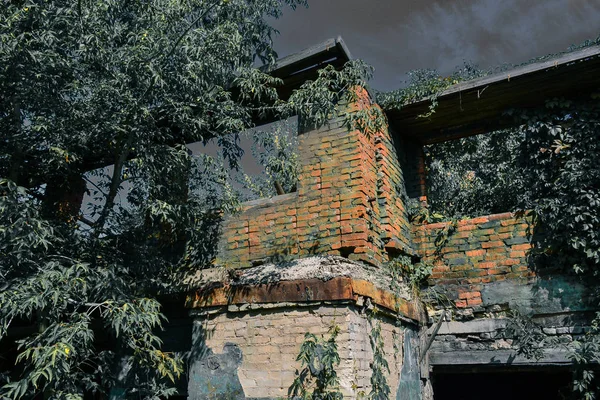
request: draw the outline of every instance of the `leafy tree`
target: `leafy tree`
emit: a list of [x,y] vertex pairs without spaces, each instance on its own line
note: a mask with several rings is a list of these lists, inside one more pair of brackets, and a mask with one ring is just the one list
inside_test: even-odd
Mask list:
[[252,152],[255,159],[262,169],[258,175],[253,175],[243,172],[240,180],[251,192],[249,198],[263,198],[292,192],[296,190],[300,167],[297,150],[298,144],[298,139],[296,135],[298,131],[297,120],[295,121],[281,121],[267,130],[254,131],[251,136],[253,141]]
[[600,161],[600,103],[596,97],[587,101],[549,100],[545,107],[519,115],[525,135],[520,151],[520,167],[523,172],[527,171],[526,184],[530,193],[521,206],[525,209],[533,209],[545,231],[540,237],[543,254],[552,257],[551,264],[559,263],[579,273],[590,272],[597,276],[600,262],[600,176],[598,165]]
[[525,135],[519,128],[492,132],[488,134],[463,138],[425,147],[425,155],[427,160],[428,202],[431,210],[447,218],[456,218],[504,212],[516,209],[524,203],[524,197],[528,196],[525,179],[523,172],[518,165],[519,151]]
[[[529,193],[522,207],[533,210],[538,226],[534,240],[536,244],[535,260],[537,267],[555,268],[580,275],[595,292],[590,300],[596,305],[599,299],[600,255],[600,154],[600,103],[596,95],[587,101],[549,100],[544,107],[517,115],[523,123],[523,130],[526,136],[521,146],[520,165],[523,171],[528,171],[526,182]],[[571,358],[574,364],[574,375],[573,390],[577,397],[592,400],[600,390],[600,384],[593,364],[600,362],[600,312],[596,312],[591,331],[571,344]]]
[[[81,398],[88,392],[154,398],[174,393],[168,383],[184,371],[180,356],[163,351],[157,332],[165,320],[158,297],[181,291],[181,271],[207,266],[212,261],[221,213],[235,210],[239,196],[228,182],[228,169],[206,156],[191,157],[185,143],[216,139],[230,167],[236,168],[240,152],[235,134],[251,127],[257,114],[284,118],[298,113],[312,123],[323,123],[336,109],[336,105],[354,86],[364,86],[369,69],[358,61],[339,71],[326,67],[315,82],[306,82],[287,102],[277,98],[276,86],[282,82],[253,67],[256,62],[271,63],[277,57],[270,44],[274,32],[267,20],[280,16],[283,8],[305,4],[303,0],[5,0],[0,11],[0,282],[0,336],[3,350],[13,348],[17,357],[4,353],[1,396],[17,398],[39,394],[53,398]],[[87,186],[90,201],[84,212],[79,209]]]

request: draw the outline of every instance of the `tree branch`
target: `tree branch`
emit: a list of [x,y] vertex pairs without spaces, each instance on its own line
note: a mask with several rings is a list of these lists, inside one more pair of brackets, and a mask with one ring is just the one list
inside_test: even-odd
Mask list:
[[[207,8],[203,13],[190,23],[188,27],[184,31],[178,38],[173,46],[170,51],[166,54],[165,60],[169,58],[174,52],[176,48],[183,39],[189,32],[193,27],[195,25],[203,18],[216,6],[222,1],[218,0]],[[157,52],[142,62],[146,63],[150,61],[156,57],[161,51],[157,51]]]
[[98,228],[96,231],[94,236],[97,238],[103,229],[109,213],[115,205],[115,199],[122,181],[122,168],[130,153],[134,138],[134,134],[132,130],[129,130],[128,136],[120,154],[115,163],[110,185],[109,192],[106,198],[105,204],[96,223]]
[[[115,198],[118,192],[119,187],[122,182],[122,171],[123,165],[129,156],[131,147],[133,143],[134,135],[132,130],[130,130],[124,147],[117,161],[114,165],[114,169],[109,191],[105,205],[96,223],[98,228],[94,235],[97,239],[103,229],[110,211],[114,206],[115,202]],[[203,18],[215,7],[221,2],[218,0],[209,7],[195,19],[190,24],[178,38],[165,58],[165,62],[175,51],[178,46],[184,38],[199,21]],[[154,86],[154,80],[139,98],[138,103],[140,103],[152,89]]]
[[83,179],[85,180],[92,185],[101,193],[106,196],[106,193],[104,193],[103,188],[102,190],[99,186],[84,175],[82,175]]
[[95,222],[84,217],[80,215],[78,216],[78,220],[82,222],[92,228],[96,227],[96,222]]
[[[16,142],[14,152],[11,158],[11,165],[9,175],[9,179],[18,184],[19,184],[19,178],[22,160],[23,158],[21,146]],[[20,133],[22,127],[21,112],[19,101],[17,96],[12,96],[13,110],[13,117],[15,121],[15,137]]]

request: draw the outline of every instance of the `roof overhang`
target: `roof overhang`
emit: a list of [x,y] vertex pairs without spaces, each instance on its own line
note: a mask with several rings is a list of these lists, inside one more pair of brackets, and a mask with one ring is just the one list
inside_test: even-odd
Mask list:
[[500,129],[514,125],[513,119],[505,114],[508,109],[529,108],[543,105],[547,99],[562,97],[573,99],[587,97],[600,89],[600,46],[593,46],[580,50],[571,52],[552,59],[529,64],[500,73],[456,84],[443,92],[437,97],[438,104],[433,114],[428,117],[418,117],[428,112],[432,100],[424,99],[405,106],[398,110],[391,110],[386,113],[391,124],[401,136],[410,138],[423,144],[430,144]]
[[352,59],[352,57],[342,38],[338,36],[337,38],[332,38],[302,51],[283,58],[279,60],[273,65],[264,70],[273,76],[283,80],[283,84],[278,89],[280,98],[287,99],[295,89],[299,88],[305,81],[317,79],[318,75],[317,71],[328,65],[332,65],[337,70],[342,69],[345,63]]

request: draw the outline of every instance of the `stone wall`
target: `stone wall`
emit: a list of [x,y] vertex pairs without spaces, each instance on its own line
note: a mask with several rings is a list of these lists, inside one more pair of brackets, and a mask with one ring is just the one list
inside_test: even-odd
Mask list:
[[[569,344],[575,339],[580,339],[587,332],[592,330],[587,319],[583,316],[564,315],[534,317],[535,323],[542,327],[540,331],[534,330],[536,337],[537,350],[541,350],[537,358],[518,350],[523,344],[523,338],[513,334],[518,322],[511,318],[484,318],[467,321],[452,321],[442,322],[440,329],[430,349],[430,364],[435,365],[470,365],[499,363],[515,365],[550,364],[560,364],[567,365],[571,362],[568,349]],[[531,352],[533,348],[526,348]]]
[[[211,398],[211,393],[216,398],[229,390],[234,398],[285,398],[300,366],[296,359],[306,332],[327,338],[332,325],[340,328],[337,342],[341,362],[336,370],[340,381],[340,389],[346,398],[357,398],[370,392],[373,354],[370,338],[372,324],[380,322],[390,372],[386,377],[392,392],[390,398],[395,398],[400,382],[400,372],[402,368],[405,329],[410,329],[381,314],[369,320],[366,308],[350,304],[327,304],[313,303],[258,305],[237,307],[232,305],[226,311],[222,309],[204,309],[196,318],[194,332],[194,348],[199,350],[191,367],[188,391],[190,398]],[[418,379],[412,385],[419,385]]]

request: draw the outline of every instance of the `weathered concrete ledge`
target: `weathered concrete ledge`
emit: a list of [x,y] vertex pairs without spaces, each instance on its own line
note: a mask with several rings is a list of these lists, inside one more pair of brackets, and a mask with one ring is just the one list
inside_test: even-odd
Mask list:
[[459,365],[463,366],[470,365],[496,365],[500,366],[504,365],[523,366],[546,365],[568,365],[572,363],[568,356],[568,351],[560,349],[549,349],[544,352],[544,357],[540,359],[529,359],[513,350],[485,350],[479,351],[475,350],[455,351],[444,352],[436,351],[429,352],[429,363],[431,367],[447,365]]
[[[544,339],[538,339],[539,344],[537,348],[539,352],[528,357],[520,352],[519,337],[509,330],[514,320],[510,318],[482,318],[464,322],[454,321],[445,321],[441,323],[428,355],[430,366],[506,366],[567,365],[573,362],[569,357],[570,345],[576,336],[589,332],[590,327],[585,325],[583,314],[572,320],[569,315],[554,315],[535,319],[543,328]],[[434,331],[430,327],[429,334]]]
[[186,306],[191,309],[245,304],[290,303],[322,301],[345,301],[360,302],[362,298],[369,298],[372,303],[398,314],[403,317],[418,323],[424,320],[424,315],[419,303],[412,298],[407,285],[402,282],[393,282],[391,276],[380,269],[339,257],[330,256],[326,257],[311,257],[278,264],[271,263],[252,268],[241,270],[236,275],[228,274],[223,271],[210,271],[205,278],[199,278],[194,293],[188,296]]
[[509,320],[505,318],[506,319],[481,319],[464,322],[452,321],[446,321],[442,322],[438,333],[439,335],[452,334],[469,334],[490,332],[505,329]]
[[398,297],[387,291],[378,288],[370,282],[363,280],[357,280],[347,277],[338,277],[327,281],[312,279],[289,281],[268,284],[212,287],[199,290],[193,295],[188,297],[186,306],[190,308],[199,308],[243,304],[268,303],[306,302],[315,301],[344,301],[351,300],[358,303],[360,296],[370,298],[373,303],[399,314],[418,323],[423,320],[422,312],[414,302]]

